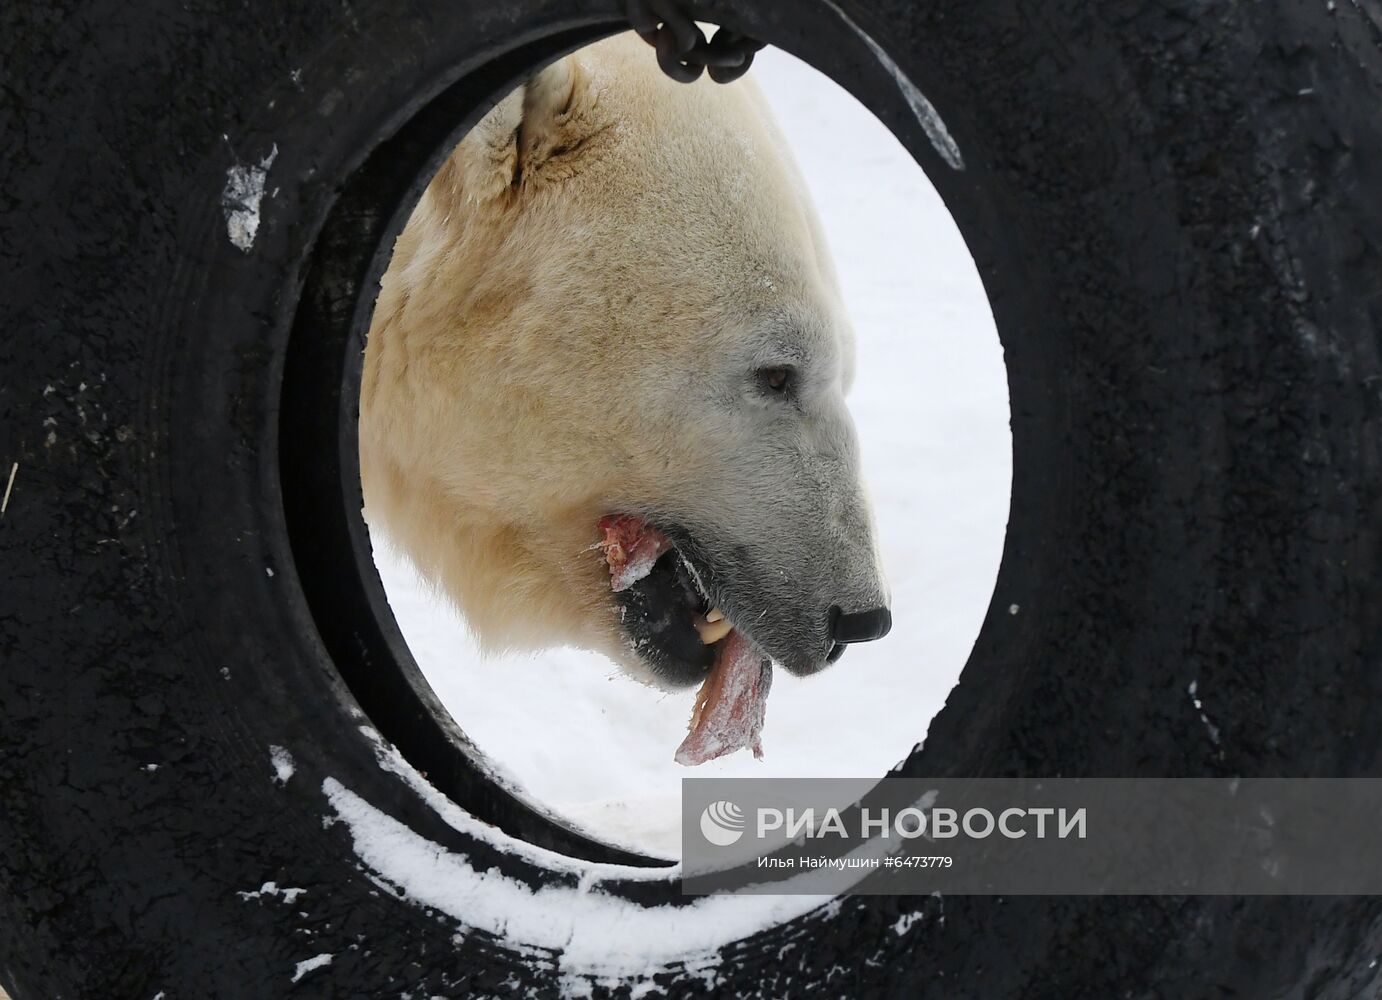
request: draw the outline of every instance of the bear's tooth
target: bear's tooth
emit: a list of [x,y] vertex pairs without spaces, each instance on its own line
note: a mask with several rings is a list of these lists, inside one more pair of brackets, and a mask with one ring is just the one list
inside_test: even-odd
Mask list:
[[705,614],[705,620],[710,623],[720,622],[724,616],[722,612],[717,608],[713,608]]
[[719,641],[733,629],[730,623],[722,618],[718,621],[711,622],[699,617],[692,621],[704,645],[709,645]]

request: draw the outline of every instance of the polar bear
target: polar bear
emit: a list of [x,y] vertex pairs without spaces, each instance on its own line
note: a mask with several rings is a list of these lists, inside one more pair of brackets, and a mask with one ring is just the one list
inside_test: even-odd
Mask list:
[[632,34],[608,38],[546,67],[487,113],[445,161],[407,223],[382,284],[366,344],[359,428],[366,517],[451,598],[485,649],[495,650],[567,645],[601,651],[638,678],[667,688],[705,679],[717,644],[732,630],[793,674],[809,675],[837,659],[845,644],[886,632],[888,596],[845,395],[854,376],[853,337],[821,230],[804,185],[751,75],[731,85],[674,83],[659,71],[651,50]]

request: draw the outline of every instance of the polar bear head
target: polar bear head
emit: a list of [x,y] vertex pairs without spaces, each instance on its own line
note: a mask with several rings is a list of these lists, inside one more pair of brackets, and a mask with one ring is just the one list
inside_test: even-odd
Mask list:
[[[366,351],[360,426],[366,513],[452,598],[482,643],[492,649],[571,645],[602,651],[637,676],[670,687],[704,678],[713,657],[702,640],[707,618],[723,617],[789,671],[809,675],[842,653],[838,621],[862,614],[885,618],[888,599],[845,395],[854,375],[853,339],[822,233],[796,168],[751,77],[729,85],[672,83],[635,35],[609,39],[551,65],[492,109],[447,159],[407,223],[381,287]],[[599,526],[612,514],[643,527],[673,547],[628,589],[614,591]]]

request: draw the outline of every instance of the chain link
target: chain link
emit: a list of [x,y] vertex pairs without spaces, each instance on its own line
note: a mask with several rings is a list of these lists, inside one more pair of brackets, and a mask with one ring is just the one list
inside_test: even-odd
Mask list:
[[708,70],[711,79],[719,83],[727,83],[739,78],[750,69],[755,53],[766,45],[725,27],[719,27],[709,41],[695,22],[672,0],[625,0],[626,16],[638,35],[655,48],[659,65],[670,78],[688,84]]

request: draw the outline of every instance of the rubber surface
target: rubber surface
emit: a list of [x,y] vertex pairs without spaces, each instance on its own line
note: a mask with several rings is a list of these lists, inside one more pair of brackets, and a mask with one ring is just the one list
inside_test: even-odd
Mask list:
[[[349,528],[349,394],[320,382],[322,453],[281,453],[284,426],[309,427],[293,368],[318,338],[361,327],[378,258],[447,137],[537,63],[616,27],[618,5],[580,0],[246,3],[10,1],[0,11],[0,479],[19,463],[0,531],[0,980],[17,998],[556,995],[566,987],[559,964],[385,892],[362,864],[323,791],[328,777],[435,843],[530,886],[570,884],[572,878],[459,833],[379,761],[356,708],[371,662],[387,673],[391,624],[330,607],[311,548],[332,540],[288,530],[315,457],[328,471],[319,515]],[[1382,755],[1382,14],[1374,0],[1258,4],[1071,0],[772,4],[759,0],[694,10],[803,56],[860,95],[914,152],[949,203],[979,263],[1008,357],[1015,451],[1012,522],[993,605],[964,676],[907,772],[952,775],[1377,775]],[[724,949],[717,969],[718,994],[1012,998],[1371,997],[1382,991],[1380,899],[996,898],[848,899]],[[951,167],[895,75],[840,16],[860,26],[940,114],[964,166]],[[654,981],[671,996],[704,988],[704,976],[669,966]],[[535,839],[557,835],[495,793],[493,806]],[[647,905],[675,905],[674,885],[612,888]],[[306,890],[295,903],[239,897],[269,881]],[[249,249],[243,184],[266,186]],[[595,995],[631,996],[630,983],[588,983]],[[271,747],[291,753],[293,774],[276,775]],[[375,198],[358,196],[362,176],[384,178]],[[425,695],[385,731],[416,721]],[[334,956],[293,983],[303,959]]]

